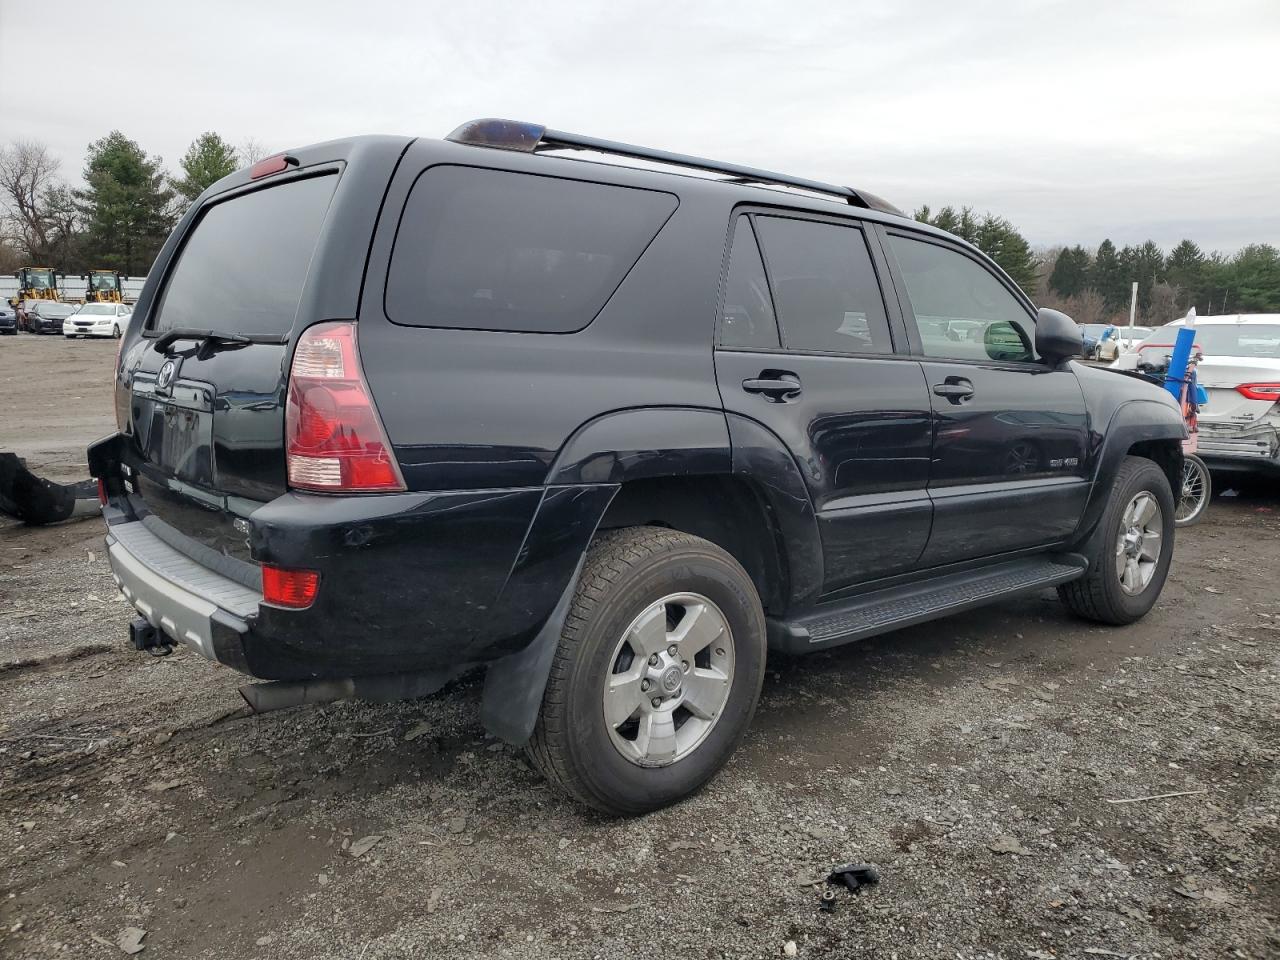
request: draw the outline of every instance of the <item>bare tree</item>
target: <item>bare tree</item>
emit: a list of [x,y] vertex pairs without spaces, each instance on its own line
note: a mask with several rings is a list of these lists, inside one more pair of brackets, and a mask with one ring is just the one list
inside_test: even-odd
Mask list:
[[249,137],[242,141],[237,149],[238,159],[242,165],[251,165],[271,155],[271,153],[265,144],[253,137]]
[[0,148],[0,200],[4,205],[3,219],[7,232],[16,240],[16,245],[34,259],[44,261],[65,249],[74,228],[74,219],[62,215],[61,207],[65,189],[58,176],[60,162],[50,154],[46,145],[31,141],[18,141],[5,148]]
[[1163,325],[1178,317],[1184,312],[1180,307],[1182,296],[1181,288],[1167,281],[1162,281],[1153,285],[1151,295],[1151,302],[1145,318],[1151,325]]

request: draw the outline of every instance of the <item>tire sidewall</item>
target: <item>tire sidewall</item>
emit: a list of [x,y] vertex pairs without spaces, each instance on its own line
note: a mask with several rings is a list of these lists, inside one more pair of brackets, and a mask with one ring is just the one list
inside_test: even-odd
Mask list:
[[[760,602],[748,576],[734,563],[697,549],[681,548],[645,559],[596,609],[582,636],[578,653],[568,677],[567,708],[568,751],[592,791],[608,798],[610,807],[642,811],[664,806],[695,791],[720,768],[740,742],[750,722],[762,684],[765,656],[765,627]],[[724,711],[712,730],[692,753],[668,766],[647,768],[636,765],[622,755],[613,744],[604,717],[602,695],[617,643],[636,616],[660,597],[681,592],[702,594],[719,606],[729,626],[734,646],[734,677]]]
[[[1104,535],[1099,550],[1099,562],[1102,566],[1103,584],[1108,602],[1129,621],[1140,619],[1153,607],[1163,588],[1171,563],[1174,547],[1176,525],[1174,520],[1176,505],[1168,479],[1155,463],[1146,460],[1140,467],[1119,480],[1113,491],[1105,519]],[[1115,547],[1126,507],[1136,495],[1145,490],[1155,496],[1162,513],[1161,551],[1155,572],[1146,588],[1136,596],[1125,593],[1115,569]]]

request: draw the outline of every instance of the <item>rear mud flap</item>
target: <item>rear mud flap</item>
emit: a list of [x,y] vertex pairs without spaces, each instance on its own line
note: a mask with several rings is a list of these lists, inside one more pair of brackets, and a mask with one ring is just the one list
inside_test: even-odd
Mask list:
[[553,611],[535,637],[524,649],[492,663],[487,670],[481,707],[481,719],[486,731],[515,746],[524,746],[531,738],[564,623],[585,561],[585,552]]

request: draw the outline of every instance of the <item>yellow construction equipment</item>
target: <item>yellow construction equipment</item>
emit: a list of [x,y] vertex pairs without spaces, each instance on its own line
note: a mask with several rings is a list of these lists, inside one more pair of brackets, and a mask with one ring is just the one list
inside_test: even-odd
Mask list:
[[18,281],[18,289],[16,295],[9,301],[14,309],[19,329],[26,329],[27,322],[23,303],[33,300],[44,300],[61,301],[56,283],[57,277],[53,268],[30,266],[21,268],[13,274]]
[[86,303],[98,302],[103,303],[123,303],[122,276],[118,271],[104,270],[92,270],[87,274],[84,299]]
[[17,294],[10,302],[15,305],[24,300],[61,300],[56,285],[56,273],[51,267],[21,267],[14,275],[19,281]]

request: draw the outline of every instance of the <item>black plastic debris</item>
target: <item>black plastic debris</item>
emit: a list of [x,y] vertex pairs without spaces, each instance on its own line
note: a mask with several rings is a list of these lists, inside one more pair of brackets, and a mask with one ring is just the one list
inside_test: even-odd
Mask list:
[[873,865],[861,863],[850,863],[837,867],[832,870],[827,879],[827,883],[835,885],[843,885],[851,892],[856,892],[863,886],[874,885],[878,883],[880,878],[878,871]]

